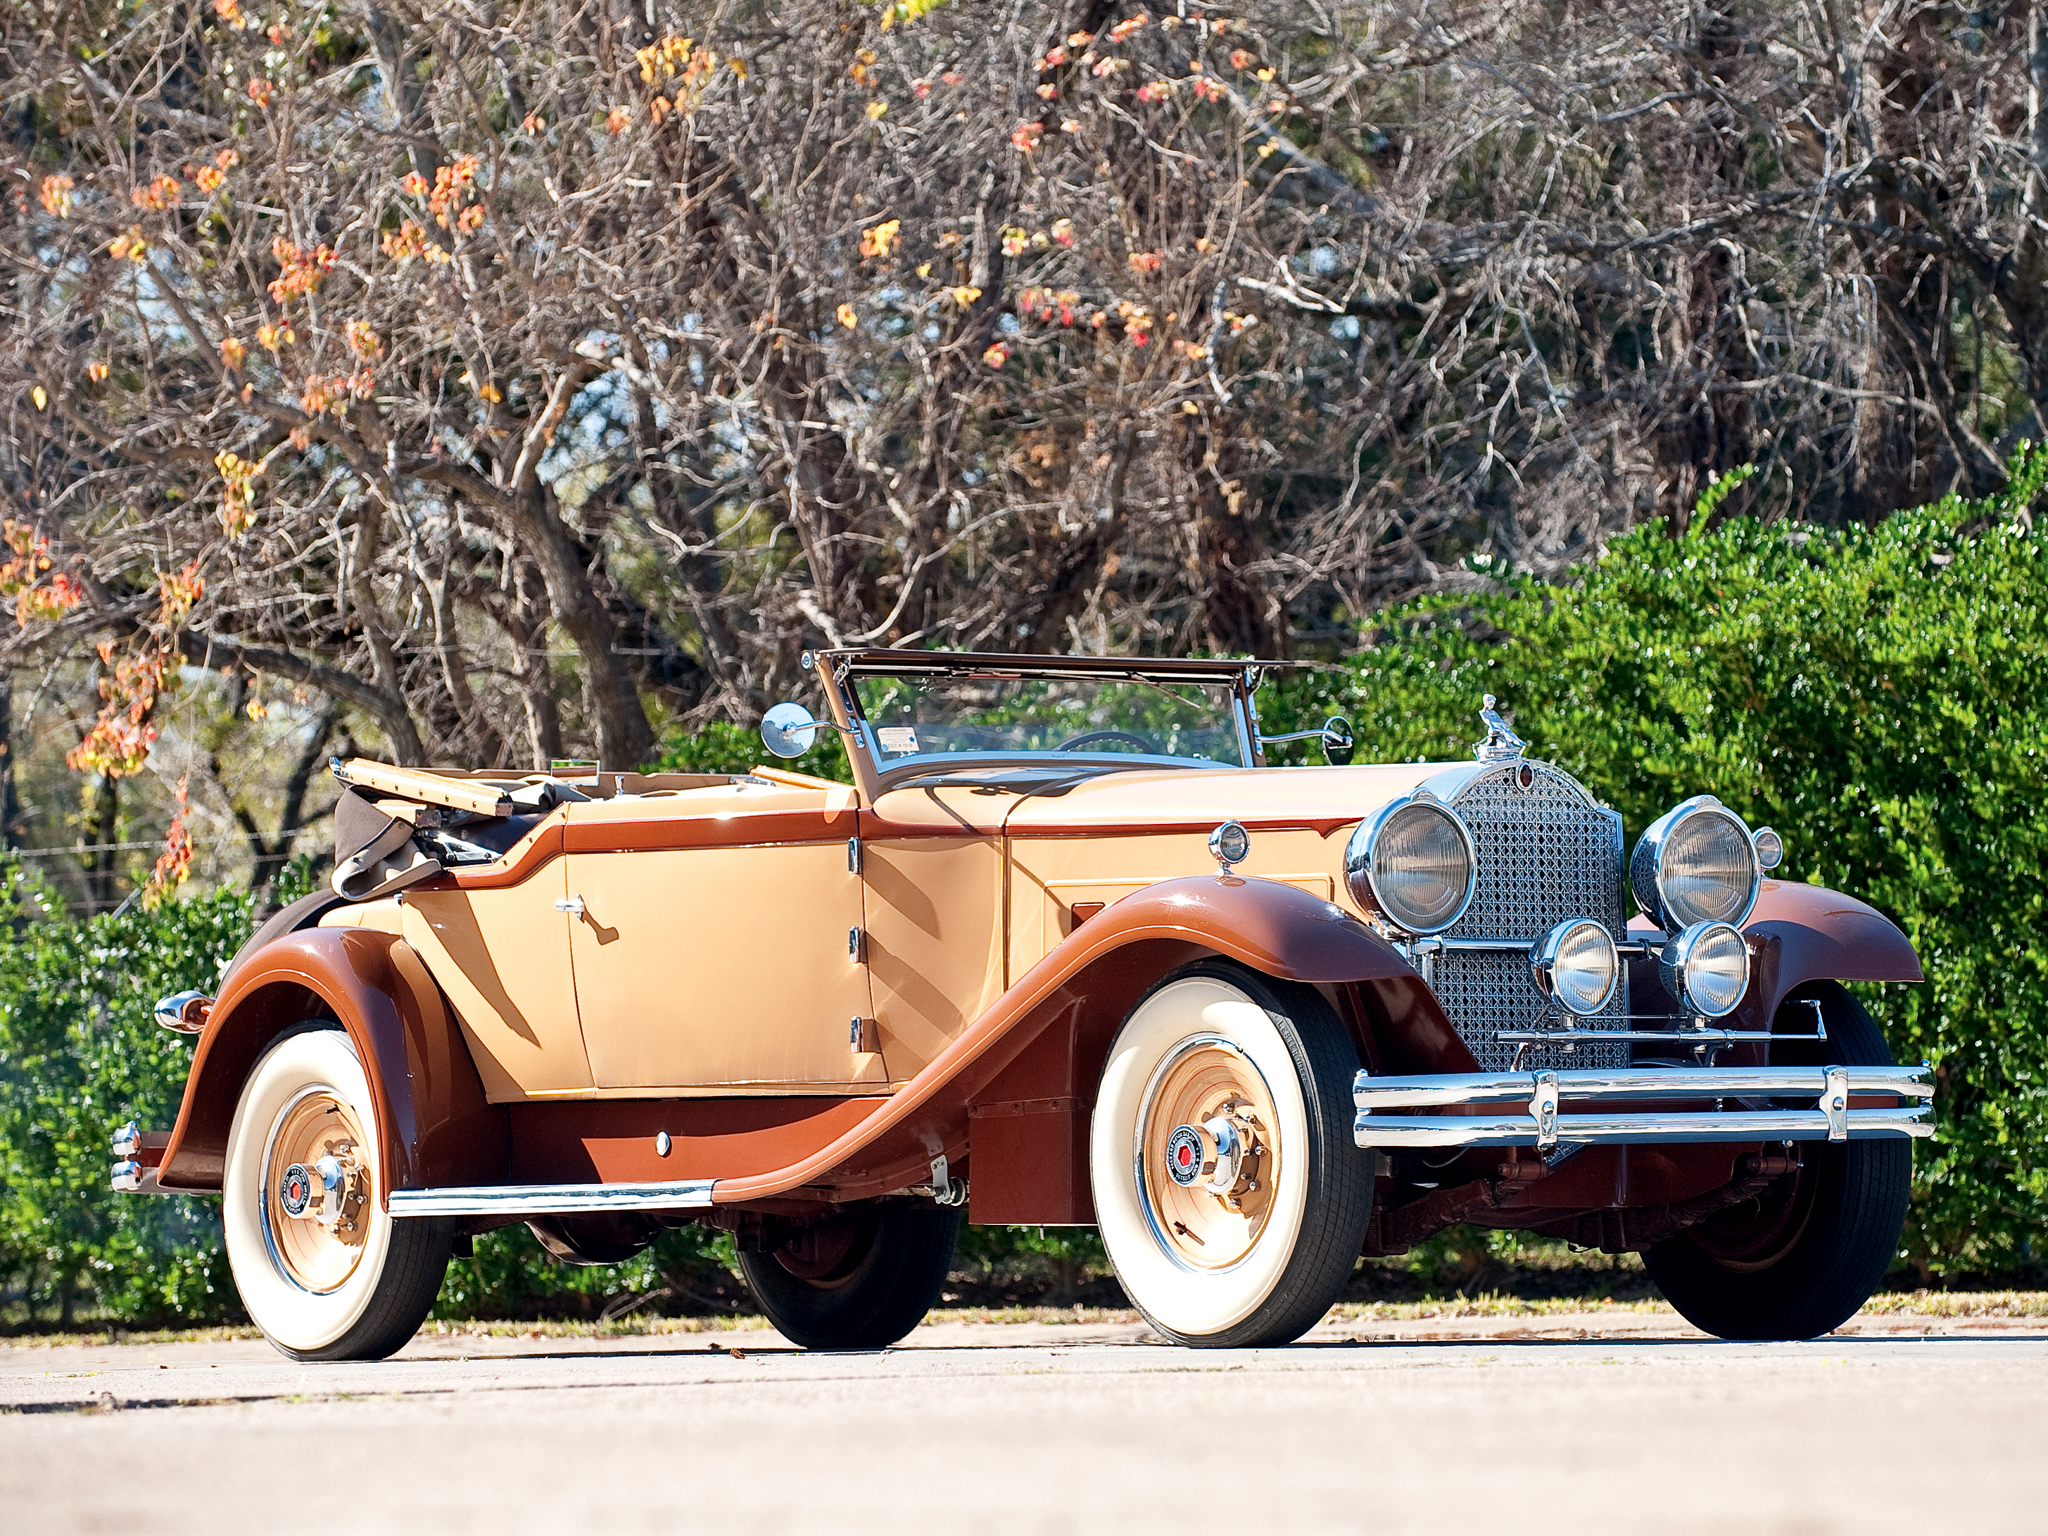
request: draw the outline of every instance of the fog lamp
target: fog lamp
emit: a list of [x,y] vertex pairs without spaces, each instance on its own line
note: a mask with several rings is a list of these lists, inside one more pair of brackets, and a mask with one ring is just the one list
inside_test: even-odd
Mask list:
[[1538,988],[1575,1016],[1596,1015],[1613,997],[1621,973],[1615,944],[1605,928],[1594,919],[1580,918],[1561,922],[1531,948],[1529,959]]
[[1749,978],[1749,953],[1742,933],[1726,922],[1706,922],[1689,925],[1663,947],[1659,962],[1660,976],[1667,992],[1685,1011],[1708,1018],[1719,1018],[1734,1010],[1743,998]]

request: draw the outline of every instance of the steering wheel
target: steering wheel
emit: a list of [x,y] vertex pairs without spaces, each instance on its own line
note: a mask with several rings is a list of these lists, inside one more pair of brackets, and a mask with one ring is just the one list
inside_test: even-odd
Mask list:
[[1151,754],[1155,750],[1152,744],[1129,732],[1111,729],[1106,729],[1084,733],[1070,738],[1054,747],[1054,751],[1067,751],[1099,741],[1117,740],[1130,743],[1144,753]]

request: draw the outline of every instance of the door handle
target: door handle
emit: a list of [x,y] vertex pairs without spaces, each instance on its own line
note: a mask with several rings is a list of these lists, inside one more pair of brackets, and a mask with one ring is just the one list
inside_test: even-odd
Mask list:
[[554,906],[557,911],[578,918],[585,916],[585,902],[579,895],[555,899]]

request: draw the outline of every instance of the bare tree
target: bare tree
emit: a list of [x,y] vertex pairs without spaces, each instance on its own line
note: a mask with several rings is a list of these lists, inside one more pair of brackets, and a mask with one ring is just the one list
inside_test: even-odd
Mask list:
[[259,675],[305,700],[256,812],[213,796],[260,870],[273,867],[309,806],[302,769],[338,729],[403,759],[539,762],[568,751],[639,763],[670,726],[755,713],[818,642],[1258,652],[1337,648],[1386,602],[1525,569],[1556,575],[1642,516],[1682,517],[1705,474],[1756,461],[1746,504],[1822,518],[1871,517],[1945,489],[1995,484],[2005,443],[2047,406],[2048,0],[1954,18],[1930,5],[1633,0],[1603,6],[1284,0],[1150,12],[1111,0],[867,5],[841,0],[459,0],[447,5],[3,0],[0,170],[13,197],[0,247],[0,470],[19,619],[0,666],[47,677],[100,780],[89,815],[120,843],[117,790],[186,667],[234,673],[214,709]]

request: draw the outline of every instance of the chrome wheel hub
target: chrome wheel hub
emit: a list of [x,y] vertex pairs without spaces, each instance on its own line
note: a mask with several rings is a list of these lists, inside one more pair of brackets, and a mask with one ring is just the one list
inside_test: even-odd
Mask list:
[[312,1219],[329,1228],[341,1220],[349,1204],[357,1198],[358,1167],[351,1148],[344,1144],[338,1153],[326,1153],[308,1163],[292,1163],[283,1171],[277,1191],[277,1203],[285,1216],[295,1219]]
[[1181,1124],[1172,1131],[1166,1145],[1166,1167],[1169,1178],[1180,1188],[1200,1187],[1211,1194],[1228,1198],[1251,1186],[1244,1165],[1256,1148],[1256,1132],[1250,1120],[1241,1125],[1236,1115],[1244,1106],[1233,1105],[1230,1112],[1216,1114],[1197,1125]]

